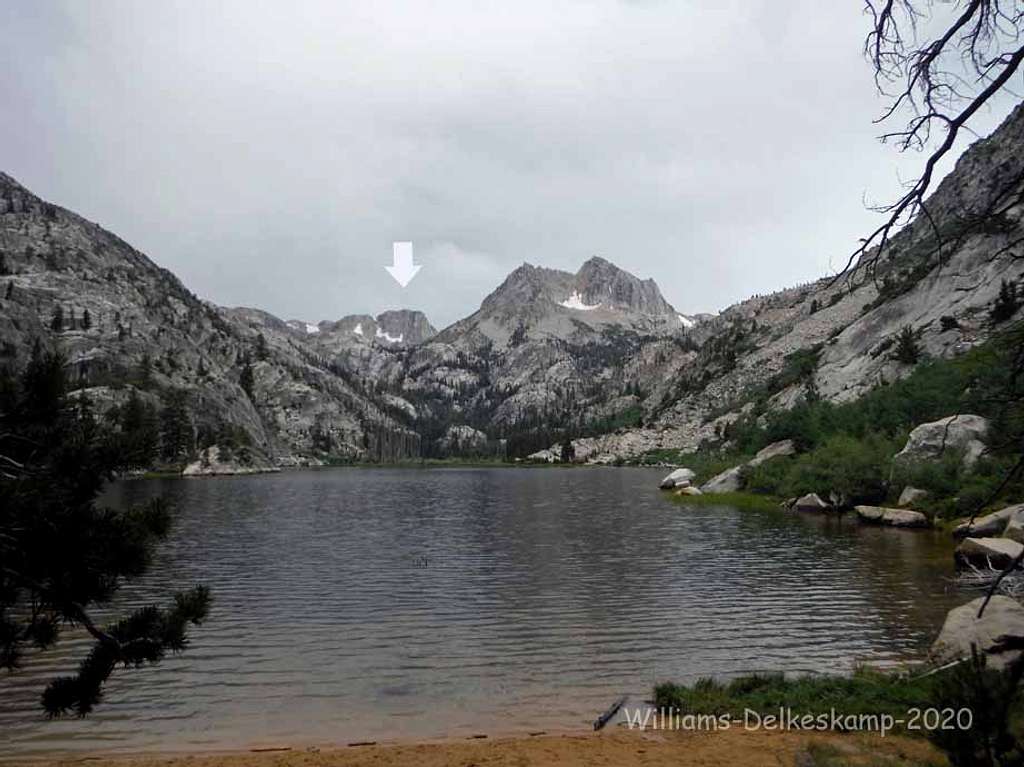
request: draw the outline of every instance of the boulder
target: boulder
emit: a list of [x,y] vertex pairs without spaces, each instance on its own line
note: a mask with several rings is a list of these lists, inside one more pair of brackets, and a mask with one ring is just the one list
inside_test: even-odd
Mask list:
[[1019,516],[1024,517],[1024,504],[1018,504],[977,518],[971,523],[969,519],[962,522],[955,527],[953,533],[955,537],[996,537],[1003,534],[1012,518]]
[[688,486],[696,476],[695,472],[688,468],[678,468],[673,471],[662,480],[659,485],[661,489],[670,489],[676,487],[681,487]]
[[774,458],[794,455],[797,451],[793,440],[784,440],[772,444],[759,451],[746,465],[750,467],[756,467]]
[[976,616],[985,597],[980,597],[949,612],[938,637],[930,649],[929,658],[933,663],[940,665],[971,657],[972,644],[979,652],[986,653],[987,667],[999,670],[1004,668],[1020,655],[1019,651],[995,651],[1001,637],[1008,635],[1015,636],[1024,636],[1024,608],[1015,600],[1005,596],[997,595],[992,597],[980,620]]
[[955,558],[958,566],[972,565],[983,568],[990,567],[996,569],[1003,569],[1024,550],[1024,544],[1005,538],[976,538],[970,537],[965,539],[956,547]]
[[701,486],[702,493],[722,493],[735,492],[740,490],[742,486],[742,480],[741,475],[744,465],[740,465],[729,469],[717,475]]
[[986,449],[985,442],[989,429],[989,420],[977,415],[967,414],[960,414],[933,422],[920,425],[911,432],[903,449],[893,458],[896,463],[912,463],[938,460],[948,451],[954,451],[962,456],[964,466],[969,467],[974,465]]
[[905,509],[896,509],[881,507],[859,505],[854,508],[858,517],[863,522],[886,525],[894,527],[913,528],[929,527],[929,520],[925,515],[919,512]]
[[1005,538],[1024,544],[1024,515],[1017,514],[1010,517],[1003,534]]
[[905,507],[912,506],[925,498],[929,495],[928,491],[910,486],[906,486],[901,493],[897,502],[897,506]]
[[688,485],[676,490],[675,495],[680,496],[696,496],[703,495],[700,489]]
[[792,507],[797,511],[808,512],[819,512],[828,511],[832,508],[815,493],[811,493],[797,499]]
[[751,459],[743,464],[727,469],[706,482],[699,488],[705,493],[720,493],[735,492],[741,490],[743,485],[742,476],[743,469],[756,467],[774,458],[792,455],[796,452],[795,443],[791,440],[785,440],[769,445],[761,450]]

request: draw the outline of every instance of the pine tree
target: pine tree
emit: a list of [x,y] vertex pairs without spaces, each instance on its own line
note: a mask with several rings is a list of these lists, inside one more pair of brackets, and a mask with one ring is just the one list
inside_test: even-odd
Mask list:
[[132,389],[129,399],[121,410],[120,419],[122,445],[120,449],[126,463],[126,467],[134,469],[151,467],[156,458],[159,435],[155,410],[152,405],[143,401],[136,390]]
[[915,364],[919,361],[921,353],[914,331],[910,326],[904,326],[898,335],[894,355],[899,362],[906,364]]
[[51,318],[50,327],[53,332],[61,332],[64,328],[64,316],[63,307],[58,304],[54,310]]
[[92,319],[89,311],[86,308],[83,313],[81,322],[83,330],[87,330],[91,329],[92,323]]
[[13,280],[9,280],[7,286],[5,293],[5,299],[9,300],[12,298],[14,290],[14,284]]
[[195,436],[185,391],[177,390],[169,394],[165,405],[160,414],[162,453],[165,459],[173,461],[190,454],[195,447]]
[[0,668],[15,671],[27,650],[54,646],[66,624],[84,627],[94,644],[73,675],[53,679],[42,694],[42,706],[50,716],[88,714],[101,699],[105,683],[117,667],[138,667],[159,661],[168,653],[185,649],[188,625],[201,623],[209,610],[209,591],[200,585],[177,595],[171,607],[145,606],[104,627],[93,621],[92,610],[106,608],[121,582],[144,573],[155,549],[168,532],[172,517],[159,499],[143,507],[120,511],[96,507],[106,477],[118,468],[118,452],[110,430],[96,420],[87,401],[75,404],[68,400],[64,358],[54,353],[43,353],[38,343],[19,381],[0,373],[0,454],[7,459],[0,487],[0,638]]
[[997,324],[1005,321],[1011,318],[1016,312],[1020,305],[1016,285],[1017,284],[1005,279],[1001,281],[999,294],[992,307],[990,314],[992,322]]

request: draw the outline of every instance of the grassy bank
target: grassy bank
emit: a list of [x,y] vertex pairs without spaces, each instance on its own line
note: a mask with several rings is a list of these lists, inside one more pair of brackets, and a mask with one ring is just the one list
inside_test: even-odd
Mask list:
[[[862,668],[847,676],[821,676],[787,677],[780,674],[757,674],[740,677],[726,683],[704,678],[689,686],[667,683],[655,687],[655,705],[685,715],[731,716],[735,720],[757,721],[750,712],[761,716],[778,715],[781,709],[798,718],[808,717],[806,728],[815,729],[815,723],[828,721],[827,730],[854,731],[877,730],[884,716],[893,733],[926,738],[946,752],[951,763],[961,765],[993,764],[986,757],[997,753],[1010,760],[996,760],[998,764],[1019,764],[1024,726],[1024,707],[1015,685],[1002,673],[985,669],[983,664],[966,663],[934,674],[911,676]],[[937,719],[923,712],[933,709],[940,712]]]

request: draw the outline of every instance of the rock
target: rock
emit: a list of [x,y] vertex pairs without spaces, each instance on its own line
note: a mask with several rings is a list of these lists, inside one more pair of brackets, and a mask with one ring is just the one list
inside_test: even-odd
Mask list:
[[774,458],[794,455],[797,451],[794,441],[790,439],[777,442],[767,446],[758,452],[746,465],[749,467],[756,467]]
[[795,443],[791,440],[784,440],[765,447],[746,463],[727,469],[714,477],[701,486],[701,490],[705,493],[723,493],[740,491],[743,485],[742,473],[744,469],[756,467],[774,458],[792,455],[796,452]]
[[698,496],[703,495],[700,489],[688,485],[677,490],[676,489],[675,495],[680,496]]
[[815,493],[811,493],[797,499],[794,503],[793,508],[798,511],[805,512],[819,512],[828,511],[832,508]]
[[1016,541],[1020,543],[1024,543],[1024,515],[1016,514],[1010,517],[1003,534],[1005,538]]
[[985,597],[980,597],[968,603],[955,608],[948,613],[939,635],[929,651],[929,660],[939,665],[970,657],[972,644],[978,651],[986,653],[988,667],[999,670],[1004,668],[1020,655],[1020,651],[993,652],[1001,637],[1006,635],[1024,636],[1024,608],[1015,600],[1005,596],[997,595],[992,597],[980,620],[976,616]]
[[744,465],[740,465],[729,469],[717,475],[700,487],[703,493],[722,493],[735,492],[740,490],[742,486],[742,480],[741,475]]
[[902,451],[893,458],[896,463],[911,463],[937,460],[949,451],[955,451],[962,455],[963,465],[968,468],[974,465],[986,449],[985,442],[989,429],[989,421],[981,416],[969,414],[960,414],[933,422],[920,425],[911,432]]
[[673,471],[661,481],[659,487],[662,489],[670,489],[674,487],[679,487],[688,486],[696,476],[695,472],[688,468],[678,468]]
[[929,495],[928,491],[910,486],[906,486],[901,493],[896,505],[903,507],[912,506],[925,498]]
[[230,450],[214,445],[201,451],[199,459],[187,465],[182,472],[183,476],[241,475],[272,472],[279,472],[279,468],[270,464],[262,454],[248,447],[237,448]]
[[1024,550],[1024,544],[1005,538],[978,538],[970,537],[964,539],[956,549],[955,556],[958,566],[972,565],[984,568],[1004,569],[1016,557]]
[[859,519],[865,522],[886,525],[894,527],[914,528],[929,527],[929,521],[925,515],[919,512],[905,509],[895,509],[880,507],[859,505],[854,507]]
[[1003,534],[1011,519],[1018,516],[1024,517],[1024,504],[1019,504],[976,518],[972,525],[969,519],[961,523],[953,531],[954,537],[996,537]]

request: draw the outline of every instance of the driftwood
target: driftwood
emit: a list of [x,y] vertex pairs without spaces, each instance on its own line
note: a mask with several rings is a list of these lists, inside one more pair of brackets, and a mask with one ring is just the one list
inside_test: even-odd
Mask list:
[[619,711],[626,701],[628,696],[622,696],[617,700],[602,714],[594,721],[593,726],[595,731],[602,729]]

